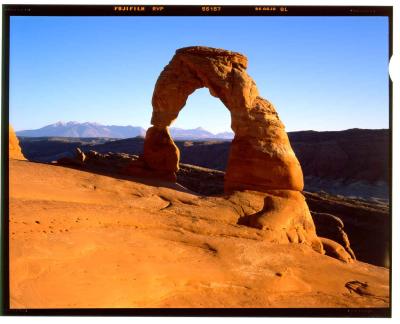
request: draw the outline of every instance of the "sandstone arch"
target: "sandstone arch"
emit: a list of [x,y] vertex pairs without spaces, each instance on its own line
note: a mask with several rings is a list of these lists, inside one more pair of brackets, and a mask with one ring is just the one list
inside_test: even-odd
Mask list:
[[317,236],[314,224],[304,197],[300,191],[303,189],[303,176],[301,167],[290,145],[289,139],[274,107],[269,101],[260,97],[255,82],[246,72],[247,58],[242,54],[225,50],[206,47],[188,47],[177,50],[173,58],[161,73],[156,83],[152,99],[153,111],[151,123],[153,126],[147,130],[141,162],[144,169],[159,177],[174,181],[179,167],[179,151],[169,133],[168,128],[184,106],[189,95],[198,88],[207,87],[212,95],[219,98],[231,113],[231,127],[235,134],[232,144],[225,177],[224,188],[229,200],[234,203],[250,205],[257,195],[261,194],[263,207],[258,212],[241,215],[242,224],[264,230],[264,237],[269,241],[279,243],[302,243],[312,246],[314,250],[324,254],[322,242]]
[[199,88],[207,87],[212,95],[219,98],[231,113],[231,127],[235,134],[232,144],[225,179],[225,191],[242,190],[246,189],[259,191],[276,190],[292,190],[301,191],[303,187],[303,174],[299,163],[292,149],[287,135],[273,105],[268,101],[259,96],[258,90],[254,81],[246,72],[247,64],[247,58],[242,54],[221,49],[197,46],[179,49],[160,75],[157,81],[152,99],[153,111],[151,123],[153,126],[147,132],[145,141],[143,158],[148,168],[167,179],[174,180],[179,167],[179,151],[168,133],[168,127],[177,118],[180,111],[184,106],[189,95]]

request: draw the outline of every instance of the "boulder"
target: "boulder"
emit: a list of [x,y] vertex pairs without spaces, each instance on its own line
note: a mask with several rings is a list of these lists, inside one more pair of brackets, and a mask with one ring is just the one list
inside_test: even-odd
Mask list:
[[343,248],[343,246],[336,242],[327,238],[321,237],[319,238],[322,244],[325,251],[325,254],[329,256],[337,259],[342,261],[346,263],[350,263],[355,261],[354,260],[350,254]]
[[321,237],[325,237],[338,243],[341,244],[346,251],[352,258],[352,259],[356,259],[355,254],[351,247],[349,238],[347,234],[344,230],[344,224],[342,220],[338,217],[334,215],[326,213],[311,212],[312,217],[317,230],[317,235]]

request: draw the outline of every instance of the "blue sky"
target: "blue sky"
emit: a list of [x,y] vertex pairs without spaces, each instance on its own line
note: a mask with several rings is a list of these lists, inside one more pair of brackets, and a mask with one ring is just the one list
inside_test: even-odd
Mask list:
[[[303,130],[339,130],[351,128],[388,128],[389,119],[388,84],[388,22],[386,17],[12,17],[10,40],[10,121],[16,130],[33,129],[58,121],[96,122],[108,125],[129,125],[149,127],[152,112],[151,99],[155,83],[159,74],[178,48],[195,45],[201,45],[228,49],[245,54],[249,60],[248,74],[255,80],[261,96],[271,101],[275,106],[288,131]],[[230,131],[230,114],[218,99],[211,96],[206,89],[200,89],[191,95],[173,126],[190,129],[201,126],[213,132]]]

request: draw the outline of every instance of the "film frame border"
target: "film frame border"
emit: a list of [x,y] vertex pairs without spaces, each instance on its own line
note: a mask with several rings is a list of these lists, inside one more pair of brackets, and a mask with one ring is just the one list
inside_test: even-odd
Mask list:
[[[13,309],[9,307],[10,296],[9,273],[9,167],[8,160],[9,151],[8,142],[9,106],[10,16],[17,16],[122,16],[238,16],[380,16],[388,17],[388,55],[388,63],[393,54],[393,6],[316,6],[250,5],[9,5],[3,4],[2,9],[2,62],[1,137],[1,175],[2,179],[1,224],[1,273],[0,284],[2,288],[0,301],[1,305],[0,314],[10,316],[144,316],[170,316],[203,317],[207,316],[230,317],[343,317],[359,318],[368,317],[384,318],[391,317],[393,301],[392,286],[392,243],[389,252],[391,263],[389,270],[390,304],[389,308],[97,308],[29,309]],[[390,238],[391,244],[393,235],[392,216],[393,173],[392,169],[393,151],[393,93],[392,82],[389,75],[389,144],[389,188]],[[212,8],[219,7],[219,10],[209,10],[202,8]],[[272,10],[262,8],[277,8]]]

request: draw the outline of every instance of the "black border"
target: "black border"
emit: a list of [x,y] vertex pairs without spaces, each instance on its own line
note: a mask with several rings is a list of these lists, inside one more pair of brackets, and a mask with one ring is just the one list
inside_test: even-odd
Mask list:
[[9,16],[5,15],[3,5],[2,28],[2,38],[3,42],[2,47],[2,68],[1,117],[1,167],[1,183],[2,187],[1,190],[2,194],[1,201],[1,267],[1,283],[2,291],[1,300],[3,313],[6,314],[9,310],[9,270],[8,264],[9,260],[9,212],[8,208],[9,204],[9,165],[8,161],[9,147],[9,135],[8,131],[9,117],[9,68],[9,24],[10,20]]
[[[388,63],[393,53],[393,6],[301,6],[267,5],[240,6],[234,5],[90,5],[2,5],[2,22],[2,92],[1,109],[2,119],[1,123],[2,183],[1,225],[3,230],[1,234],[1,266],[2,274],[1,279],[2,295],[0,312],[4,315],[30,316],[43,315],[58,316],[62,315],[79,316],[195,316],[242,317],[246,316],[257,317],[263,316],[276,317],[370,317],[384,318],[392,316],[392,265],[390,267],[389,283],[390,287],[390,308],[384,308],[111,308],[41,309],[10,309],[9,304],[10,291],[9,280],[9,212],[8,208],[9,204],[8,124],[9,120],[9,46],[10,16],[383,16],[388,17],[389,56]],[[392,99],[393,93],[392,82],[389,76],[389,131],[390,135],[389,182],[390,240],[392,243],[392,187],[393,113]],[[138,11],[131,9],[124,11],[115,11],[115,7],[121,6],[127,8],[142,7],[145,11]],[[203,11],[201,7],[220,7],[221,11]],[[267,10],[254,10],[257,8],[276,7],[275,11]],[[162,11],[150,11],[153,6],[164,7]],[[392,264],[392,246],[390,246],[390,259]],[[286,11],[279,10],[286,7]]]
[[[393,6],[297,6],[275,5],[253,5],[249,6],[229,5],[125,5],[41,5],[28,5],[3,5],[3,11],[6,15],[11,16],[387,16],[391,19]],[[145,9],[144,11],[136,11],[132,10],[120,11],[115,11],[114,7],[141,7]],[[202,11],[202,7],[220,7],[221,11]],[[258,11],[254,8],[265,8],[267,7],[276,7],[275,11]],[[151,11],[151,8],[156,6],[165,8],[161,11]],[[280,8],[286,8],[288,11],[281,11]]]

